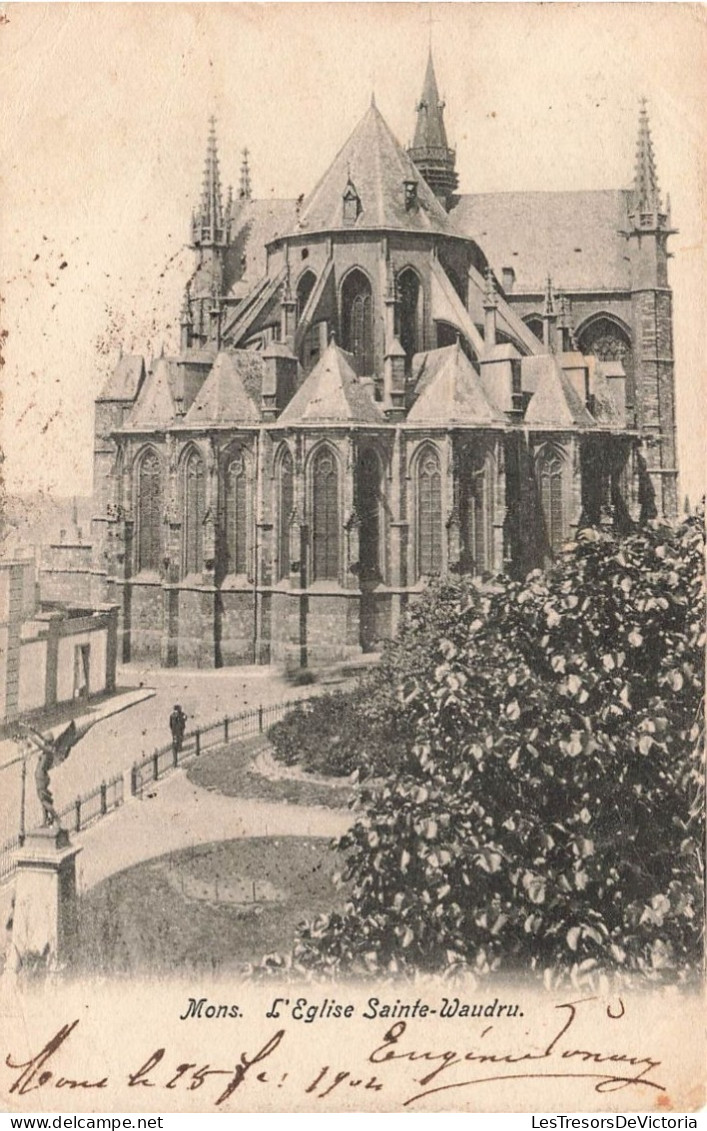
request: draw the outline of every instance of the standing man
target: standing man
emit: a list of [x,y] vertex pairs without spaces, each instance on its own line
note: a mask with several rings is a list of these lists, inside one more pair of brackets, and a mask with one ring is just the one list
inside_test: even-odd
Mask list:
[[172,749],[175,756],[181,751],[184,737],[187,718],[180,705],[176,703],[169,718],[169,722],[172,739]]

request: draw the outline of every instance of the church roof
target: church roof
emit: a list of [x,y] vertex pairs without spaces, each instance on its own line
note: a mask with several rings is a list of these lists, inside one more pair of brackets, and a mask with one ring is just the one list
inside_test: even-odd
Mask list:
[[478,374],[458,343],[451,346],[416,355],[413,364],[416,399],[406,418],[409,423],[440,424],[493,425],[505,423],[505,417],[494,407],[483,389]]
[[129,427],[155,427],[168,425],[174,421],[176,410],[175,400],[177,385],[176,365],[169,359],[162,356],[155,360],[143,384],[137,400],[125,423]]
[[462,195],[456,198],[451,214],[458,228],[480,245],[499,280],[505,267],[515,271],[514,290],[544,292],[546,276],[551,275],[558,290],[630,289],[630,266],[627,241],[621,233],[626,230],[630,190],[599,190],[571,192],[508,192]]
[[231,292],[234,297],[242,298],[254,283],[267,273],[267,258],[266,245],[283,234],[292,230],[296,221],[296,201],[288,199],[250,199],[242,202],[239,206],[232,225],[231,248],[229,252],[229,259],[238,272],[244,272],[234,285]]
[[259,421],[260,415],[257,406],[258,392],[254,399],[253,394],[260,389],[263,365],[263,357],[253,351],[239,351],[232,353],[220,352],[200,391],[183,420],[186,425],[224,424]]
[[139,392],[145,377],[144,357],[136,355],[125,355],[120,357],[114,369],[107,379],[97,400],[102,401],[133,401]]
[[569,377],[563,371],[557,357],[551,353],[525,358],[522,362],[522,375],[523,387],[535,385],[535,391],[530,400],[524,419],[524,424],[554,428],[595,428],[595,422]]
[[[368,110],[317,185],[303,203],[297,228],[305,232],[326,231],[338,229],[366,230],[373,229],[431,232],[456,236],[460,233],[391,131],[373,101]],[[343,198],[348,186],[353,186],[360,202],[360,211],[355,220],[344,223]],[[417,204],[406,208],[405,181],[415,182],[417,186]]]
[[278,424],[351,424],[381,424],[384,420],[383,414],[368,389],[357,376],[351,364],[351,355],[343,351],[335,342],[331,342],[311,372],[278,419]]

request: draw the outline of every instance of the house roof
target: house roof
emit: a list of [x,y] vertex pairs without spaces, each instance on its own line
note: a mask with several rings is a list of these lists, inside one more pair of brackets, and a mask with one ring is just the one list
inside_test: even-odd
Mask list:
[[330,424],[381,424],[384,420],[383,414],[368,389],[357,376],[351,364],[351,355],[343,351],[335,342],[331,342],[311,372],[278,419],[279,424],[313,423]]
[[411,423],[491,425],[505,423],[505,417],[494,407],[483,389],[478,374],[458,343],[451,346],[417,355],[413,362],[416,399],[407,416],[407,421]]
[[176,414],[176,404],[175,399],[178,387],[177,367],[173,361],[162,356],[155,360],[143,384],[136,402],[125,423],[129,427],[153,427],[172,423]]
[[523,387],[535,387],[524,417],[524,424],[554,428],[595,428],[595,421],[587,409],[569,377],[563,371],[557,357],[552,354],[543,354],[522,359],[522,377]]
[[[436,233],[457,236],[461,234],[393,134],[373,101],[369,108],[322,178],[303,203],[296,230],[305,232],[328,231],[337,229],[354,230],[381,229]],[[360,213],[354,221],[344,223],[343,198],[348,185],[353,185],[360,200]],[[417,205],[406,208],[405,181],[414,181],[417,186]]]
[[253,394],[261,385],[264,362],[262,355],[251,351],[237,351],[232,353],[220,352],[200,391],[184,418],[184,424],[195,425],[252,422],[259,421],[260,415]]
[[620,232],[627,229],[627,217],[631,194],[629,189],[573,192],[512,192],[460,195],[454,204],[451,214],[458,228],[480,245],[498,278],[502,278],[503,268],[510,267],[515,273],[514,291],[544,291],[546,278],[550,275],[557,290],[626,289],[630,288],[630,266],[627,240]]
[[133,401],[139,392],[145,377],[145,367],[143,357],[138,355],[125,355],[120,357],[114,369],[107,379],[97,400],[102,401]]

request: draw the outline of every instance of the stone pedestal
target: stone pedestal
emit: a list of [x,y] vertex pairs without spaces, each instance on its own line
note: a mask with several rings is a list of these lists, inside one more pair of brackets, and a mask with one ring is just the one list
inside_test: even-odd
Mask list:
[[34,956],[46,956],[47,964],[51,967],[70,958],[76,934],[77,922],[76,858],[81,848],[70,843],[68,832],[53,826],[33,831],[27,835],[24,846],[15,854],[17,864],[13,926],[13,942],[20,960]]

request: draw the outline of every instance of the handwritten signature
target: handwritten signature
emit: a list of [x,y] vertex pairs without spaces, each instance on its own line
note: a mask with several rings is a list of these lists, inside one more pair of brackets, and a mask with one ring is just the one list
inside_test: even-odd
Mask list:
[[[578,1017],[595,998],[585,998],[556,1005],[561,1023],[542,1047],[526,1045],[511,1051],[498,1051],[494,1044],[500,1030],[488,1024],[475,1039],[473,1048],[417,1048],[411,1043],[408,1022],[396,1021],[385,1033],[382,1040],[357,1067],[324,1064],[313,1074],[301,1055],[301,1040],[297,1041],[297,1061],[293,1065],[285,1047],[286,1029],[278,1029],[255,1053],[241,1052],[233,1066],[221,1068],[197,1061],[174,1063],[163,1046],[157,1049],[135,1070],[125,1074],[125,1087],[195,1090],[218,1080],[218,1095],[211,1101],[216,1108],[224,1104],[247,1079],[269,1087],[282,1087],[286,1078],[292,1086],[294,1067],[306,1074],[300,1081],[303,1091],[319,1101],[346,1087],[377,1091],[394,1089],[406,1098],[399,1101],[405,1108],[441,1092],[509,1081],[573,1079],[587,1081],[599,1095],[632,1087],[664,1091],[666,1086],[655,1077],[662,1062],[649,1055],[584,1047],[573,1034]],[[108,1074],[85,1079],[81,1073],[59,1074],[54,1061],[61,1049],[66,1061],[68,1043],[80,1024],[78,1019],[63,1025],[36,1055],[21,1063],[10,1053],[4,1063],[15,1075],[8,1093],[25,1097],[42,1089],[101,1090],[110,1087]],[[607,1023],[619,1023],[626,1013],[622,1000],[601,1012]],[[286,1056],[284,1062],[273,1056],[278,1050]],[[474,1065],[471,1075],[458,1070]],[[425,1026],[415,1023],[415,1032],[422,1032]],[[273,1058],[266,1072],[262,1064]]]

